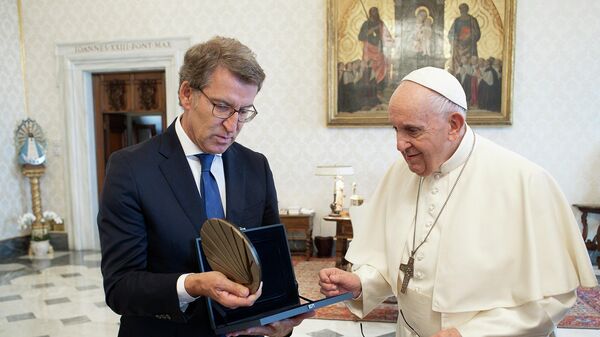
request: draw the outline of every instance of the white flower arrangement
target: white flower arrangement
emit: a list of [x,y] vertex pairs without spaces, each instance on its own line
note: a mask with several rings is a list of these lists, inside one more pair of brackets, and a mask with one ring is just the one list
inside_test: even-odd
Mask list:
[[31,227],[31,226],[35,220],[35,216],[31,213],[29,212],[24,214],[19,218],[18,223],[18,229],[22,231],[26,230]]
[[[48,239],[48,228],[52,225],[58,224],[62,224],[63,220],[57,213],[50,211],[46,211],[42,213],[42,218],[41,220],[43,228],[34,233],[34,231],[31,232],[32,240],[36,241]],[[22,231],[29,229],[33,229],[32,226],[35,221],[35,215],[30,212],[28,212],[20,216],[18,220],[18,229]]]
[[55,224],[61,224],[63,223],[63,219],[54,212],[52,211],[44,211],[43,213],[43,217],[42,222],[46,222],[49,221],[54,223]]

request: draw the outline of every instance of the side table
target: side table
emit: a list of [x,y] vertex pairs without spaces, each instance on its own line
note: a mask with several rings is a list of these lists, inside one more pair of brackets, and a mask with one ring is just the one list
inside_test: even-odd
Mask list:
[[[600,204],[573,204],[573,206],[578,208],[582,212],[581,219],[583,227],[582,230],[582,235],[584,242],[588,242],[587,238],[588,236],[588,226],[587,217],[588,213],[595,213],[600,214]],[[599,226],[595,237],[592,238],[592,242],[598,244],[600,240],[600,226]],[[600,250],[600,246],[596,248]]]
[[336,234],[335,238],[336,242],[336,267],[344,269],[348,263],[344,257],[347,251],[348,247],[348,240],[351,240],[353,237],[353,232],[352,227],[351,218],[346,216],[325,216],[322,220],[328,221],[332,221],[336,222]]
[[[297,215],[280,215],[281,222],[284,224],[287,233],[295,232],[299,232],[303,234],[306,245],[305,247],[305,251],[303,252],[290,251],[291,254],[296,255],[300,254],[305,256],[308,261],[312,255],[312,238],[313,220],[314,214],[299,214]],[[288,237],[289,241],[295,240]]]

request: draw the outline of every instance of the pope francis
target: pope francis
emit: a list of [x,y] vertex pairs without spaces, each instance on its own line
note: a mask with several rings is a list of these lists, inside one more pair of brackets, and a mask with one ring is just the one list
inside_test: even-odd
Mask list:
[[570,206],[554,180],[543,168],[475,133],[465,122],[467,106],[464,91],[456,78],[442,69],[427,67],[413,71],[403,79],[391,98],[389,106],[389,119],[395,130],[397,146],[403,157],[389,169],[371,199],[362,206],[351,210],[354,238],[345,257],[352,265],[352,273],[329,267],[319,272],[321,292],[328,296],[351,291],[355,298],[346,305],[355,315],[363,317],[389,296],[395,295],[398,302],[397,336],[478,336],[548,336],[576,300],[577,286],[591,287],[598,284]]

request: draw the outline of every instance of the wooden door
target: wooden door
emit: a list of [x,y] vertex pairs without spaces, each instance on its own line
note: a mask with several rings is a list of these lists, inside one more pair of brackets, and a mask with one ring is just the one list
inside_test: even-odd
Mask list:
[[144,141],[162,132],[166,127],[166,102],[165,79],[164,71],[101,73],[92,75],[94,105],[97,172],[98,190],[101,193],[104,180],[106,165],[111,154],[118,150]]

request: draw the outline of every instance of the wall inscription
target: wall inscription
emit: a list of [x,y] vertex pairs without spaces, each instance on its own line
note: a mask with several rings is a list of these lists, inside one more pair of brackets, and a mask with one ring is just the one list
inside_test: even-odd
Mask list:
[[167,49],[171,48],[171,41],[164,41],[158,40],[156,41],[142,41],[120,42],[97,43],[93,44],[88,44],[75,47],[75,53],[78,54],[90,53],[107,52],[120,52],[142,50],[163,49]]

